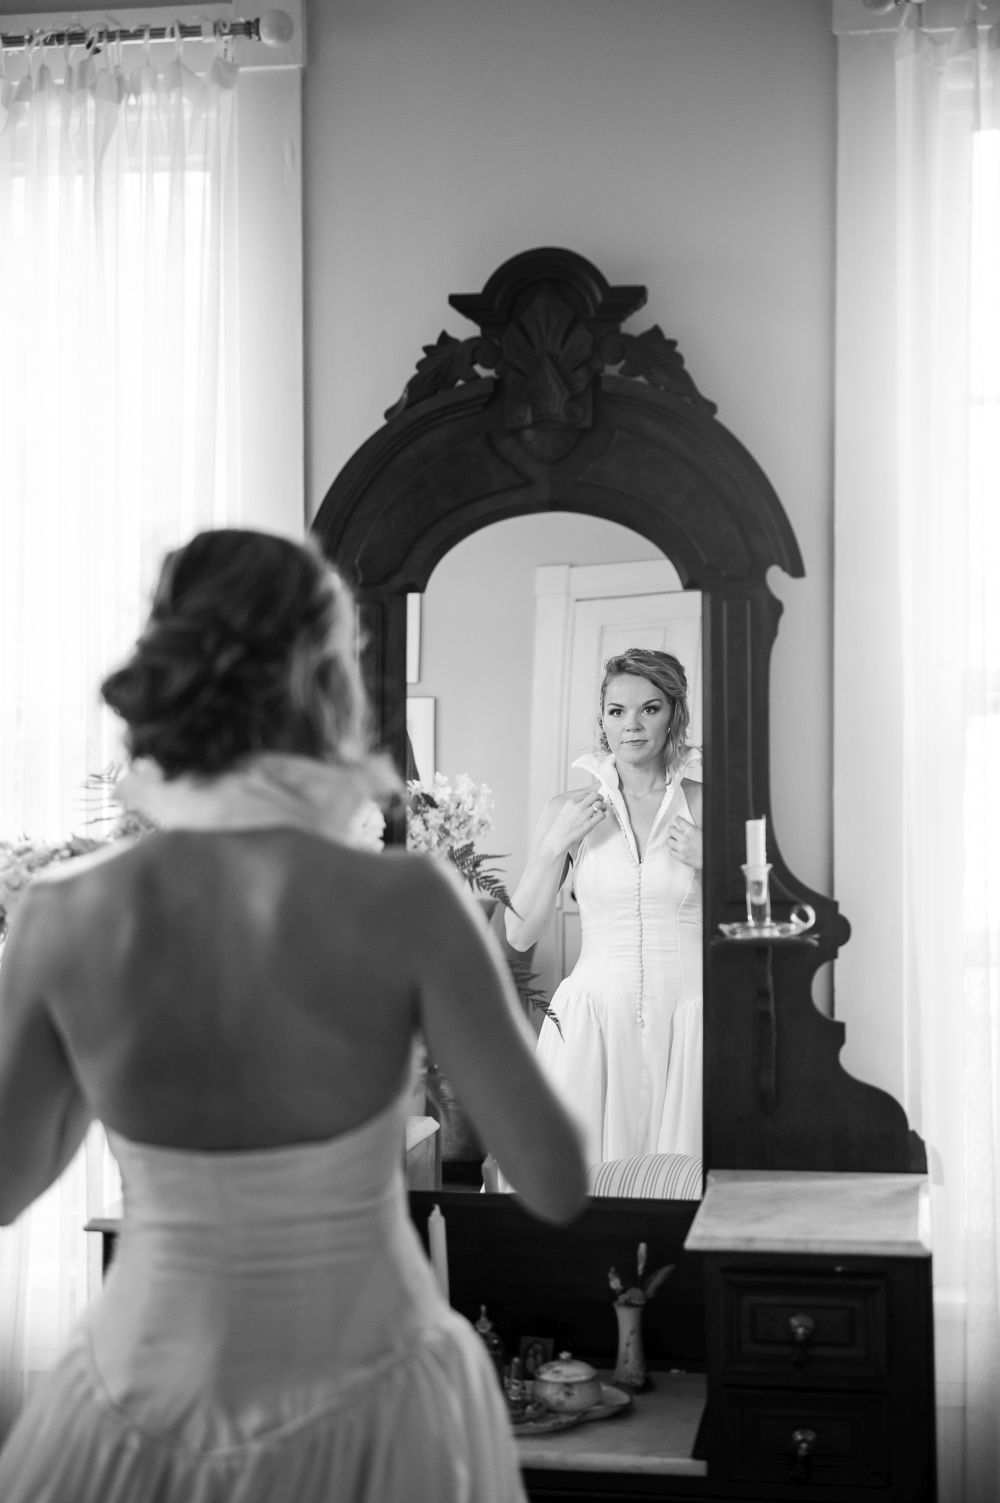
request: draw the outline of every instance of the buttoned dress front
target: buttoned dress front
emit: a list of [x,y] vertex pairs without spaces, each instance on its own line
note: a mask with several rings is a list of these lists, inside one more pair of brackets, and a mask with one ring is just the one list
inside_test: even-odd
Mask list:
[[583,1126],[589,1163],[659,1152],[702,1154],[702,899],[699,873],[670,853],[666,830],[676,816],[692,819],[683,785],[683,767],[666,788],[641,859],[612,758],[587,756],[573,764],[595,774],[610,804],[610,815],[580,843],[571,879],[580,911],[582,942],[579,961],[551,998],[559,1029],[547,1018],[538,1039],[538,1061]]

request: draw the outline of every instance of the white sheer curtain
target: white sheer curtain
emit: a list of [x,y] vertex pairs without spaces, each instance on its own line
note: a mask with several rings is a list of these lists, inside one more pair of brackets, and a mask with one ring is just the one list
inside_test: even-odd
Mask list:
[[[937,1156],[942,1182],[936,1210],[935,1258],[965,1290],[965,1434],[942,1499],[995,1503],[1000,1472],[1000,762],[1000,27],[976,27],[977,7],[970,3],[964,28],[926,33],[912,6],[897,47],[898,361],[898,519],[903,601],[904,911],[908,1019],[907,1104]],[[933,6],[919,8],[933,24]]]
[[[0,285],[3,301],[0,359],[0,617],[0,836],[58,837],[82,828],[89,812],[81,794],[85,778],[119,755],[113,725],[97,704],[96,684],[135,635],[161,553],[200,526],[240,521],[232,483],[239,436],[229,397],[235,383],[233,140],[237,71],[220,46],[176,43],[72,50],[38,46],[3,56],[0,71]],[[0,1232],[0,1430],[22,1400],[29,1375],[50,1365],[93,1288],[94,1258],[82,1225],[113,1193],[114,1181],[102,1139],[93,1137],[58,1184],[11,1228]]]

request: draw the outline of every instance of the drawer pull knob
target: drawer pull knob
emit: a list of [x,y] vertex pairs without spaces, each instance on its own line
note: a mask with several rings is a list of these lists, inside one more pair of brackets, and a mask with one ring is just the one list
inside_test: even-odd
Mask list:
[[790,1333],[793,1341],[798,1348],[804,1347],[811,1339],[815,1331],[815,1320],[807,1314],[797,1313],[790,1317],[788,1323]]
[[790,1477],[794,1480],[807,1480],[809,1472],[809,1460],[815,1448],[818,1438],[817,1434],[814,1430],[807,1428],[799,1428],[794,1431],[791,1438],[794,1458],[790,1468]]

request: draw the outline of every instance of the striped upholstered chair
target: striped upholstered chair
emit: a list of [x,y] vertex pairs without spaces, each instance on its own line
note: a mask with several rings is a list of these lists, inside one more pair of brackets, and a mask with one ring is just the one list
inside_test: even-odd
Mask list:
[[656,1153],[592,1164],[588,1170],[588,1188],[591,1195],[601,1197],[615,1197],[700,1200],[703,1192],[703,1165],[701,1159],[690,1155],[675,1153]]

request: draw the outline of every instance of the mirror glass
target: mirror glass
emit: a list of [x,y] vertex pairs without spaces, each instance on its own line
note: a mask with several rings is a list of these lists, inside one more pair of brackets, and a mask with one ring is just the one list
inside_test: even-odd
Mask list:
[[[428,783],[436,770],[453,782],[462,774],[492,791],[493,828],[476,842],[511,892],[521,876],[538,816],[551,794],[591,780],[570,765],[576,756],[596,748],[596,713],[603,662],[608,656],[634,646],[659,647],[677,655],[689,676],[690,743],[702,745],[700,594],[682,590],[676,570],[656,547],[629,529],[599,518],[566,512],[547,512],[512,519],[481,529],[450,551],[437,566],[422,597],[412,597],[408,622],[408,726],[418,776]],[[579,915],[568,885],[545,936],[528,956],[533,987],[547,1000],[576,961],[580,942]],[[478,1163],[470,1162],[469,1171],[445,1170],[461,1188],[478,1183]],[[502,913],[494,914],[493,930],[503,942]],[[533,1007],[528,1014],[537,1031],[544,1013]],[[445,1161],[456,1147],[444,1132]]]

